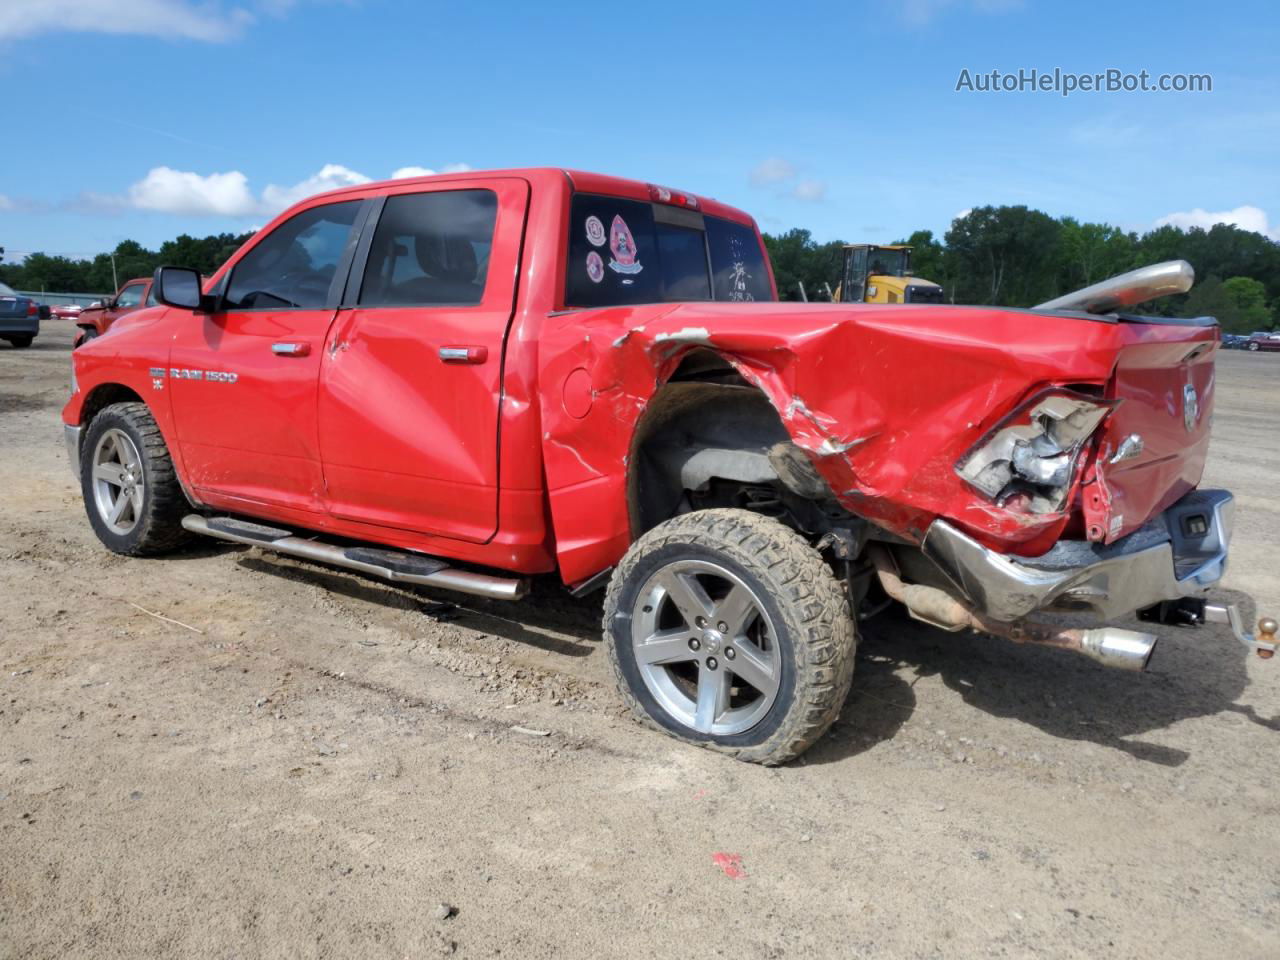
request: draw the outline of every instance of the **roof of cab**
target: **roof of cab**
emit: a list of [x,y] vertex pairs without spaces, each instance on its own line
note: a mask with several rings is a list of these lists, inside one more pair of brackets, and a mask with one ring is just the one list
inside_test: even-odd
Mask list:
[[[318,196],[336,197],[358,192],[362,194],[392,184],[399,186],[416,183],[457,182],[498,177],[516,177],[526,179],[533,185],[555,178],[566,178],[574,191],[612,195],[649,202],[649,182],[589,172],[551,167],[535,167],[489,170],[473,170],[367,183],[326,192]],[[755,220],[744,211],[677,187],[667,187],[677,192],[696,198],[701,212],[755,227]]]

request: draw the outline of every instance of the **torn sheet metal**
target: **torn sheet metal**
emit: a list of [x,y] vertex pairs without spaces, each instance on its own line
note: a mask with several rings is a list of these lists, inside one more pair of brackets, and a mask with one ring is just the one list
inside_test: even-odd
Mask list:
[[[1135,343],[1177,341],[1183,351],[1189,338],[1213,338],[1212,331],[1153,325],[1114,324],[982,307],[803,305],[759,302],[660,304],[577,311],[552,318],[541,334],[540,370],[545,462],[561,565],[566,581],[584,577],[617,560],[630,541],[626,513],[626,465],[634,432],[649,402],[691,349],[713,349],[767,396],[790,435],[847,509],[917,543],[934,519],[944,516],[987,546],[1030,556],[1044,551],[1062,535],[1071,513],[1024,514],[998,507],[962,483],[954,466],[974,444],[1035,391],[1052,384],[1107,385],[1123,352]],[[560,385],[578,368],[591,372],[591,413],[580,419],[565,414]],[[1198,473],[1204,462],[1192,457],[1189,470]]]

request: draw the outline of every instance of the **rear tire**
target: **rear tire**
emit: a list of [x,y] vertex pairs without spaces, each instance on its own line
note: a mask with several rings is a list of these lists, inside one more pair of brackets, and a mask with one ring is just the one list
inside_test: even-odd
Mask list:
[[101,542],[115,553],[131,556],[157,555],[172,550],[192,537],[180,524],[188,507],[164,440],[147,406],[139,401],[108,405],[93,418],[86,431],[80,458],[82,493],[90,523]]
[[745,761],[774,765],[789,761],[807,750],[837,719],[851,684],[857,640],[845,590],[818,553],[800,536],[777,521],[740,509],[713,509],[681,515],[653,528],[633,544],[612,576],[605,601],[603,624],[613,670],[623,697],[638,721],[686,741],[721,751]]
[[4,338],[15,348],[25,348],[30,347],[34,339],[34,335],[21,335],[17,336],[12,336]]

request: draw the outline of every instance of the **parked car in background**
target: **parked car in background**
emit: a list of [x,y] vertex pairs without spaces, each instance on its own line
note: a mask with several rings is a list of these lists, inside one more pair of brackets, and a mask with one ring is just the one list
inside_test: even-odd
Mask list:
[[1253,351],[1280,351],[1280,332],[1254,332],[1246,341],[1244,348]]
[[81,311],[75,322],[80,329],[73,343],[73,349],[105,333],[119,317],[144,307],[155,306],[156,302],[151,290],[152,279],[148,277],[128,280],[113,297],[96,306],[91,306]]
[[80,304],[55,304],[50,306],[51,318],[56,319],[76,321],[84,308]]
[[1222,336],[1222,347],[1225,349],[1245,349],[1250,339],[1248,336],[1236,334],[1224,334]]
[[0,283],[0,338],[17,348],[29,347],[39,332],[39,323],[41,319],[47,319],[50,315],[49,308],[28,297],[19,294],[4,283]]

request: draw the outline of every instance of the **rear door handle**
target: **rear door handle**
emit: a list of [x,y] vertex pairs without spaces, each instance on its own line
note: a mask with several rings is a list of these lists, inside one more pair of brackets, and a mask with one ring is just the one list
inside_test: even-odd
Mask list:
[[481,364],[487,361],[488,350],[486,346],[447,346],[439,348],[439,357],[443,362],[450,363]]
[[308,355],[310,352],[310,344],[305,342],[290,341],[273,343],[271,347],[272,353],[281,356],[292,356],[299,357]]

